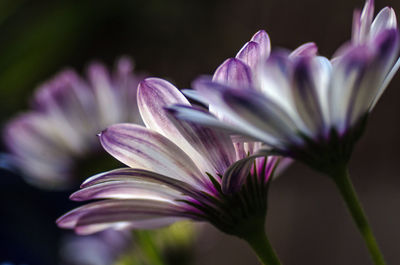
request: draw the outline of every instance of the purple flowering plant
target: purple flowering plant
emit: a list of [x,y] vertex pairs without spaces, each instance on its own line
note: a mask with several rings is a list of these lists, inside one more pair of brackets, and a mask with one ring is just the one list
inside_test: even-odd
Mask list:
[[314,169],[327,175],[334,181],[366,243],[375,264],[385,264],[384,260],[350,180],[347,167],[354,146],[363,133],[367,122],[367,118],[400,66],[399,52],[400,42],[396,16],[393,9],[388,7],[382,9],[374,19],[374,0],[367,0],[362,11],[358,10],[354,12],[352,39],[340,47],[331,59],[318,55],[316,44],[308,43],[291,53],[282,50],[268,54],[258,38],[261,32],[257,33],[234,58],[229,59],[218,69],[213,77],[201,77],[193,82],[194,91],[190,90],[185,93],[189,96],[210,105],[216,113],[223,116],[229,123],[217,118],[211,119],[194,108],[174,106],[178,118],[231,132],[246,138],[263,142],[266,151],[302,162]]

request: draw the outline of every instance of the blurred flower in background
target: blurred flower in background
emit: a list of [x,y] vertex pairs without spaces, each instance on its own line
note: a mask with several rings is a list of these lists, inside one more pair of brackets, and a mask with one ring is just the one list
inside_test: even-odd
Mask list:
[[180,222],[169,227],[152,231],[137,231],[131,232],[127,230],[106,230],[101,233],[83,236],[69,235],[62,240],[60,252],[61,261],[60,265],[144,265],[187,265],[192,264],[193,247],[195,231],[193,225],[187,222]]
[[18,116],[9,122],[4,131],[4,141],[12,154],[12,159],[16,167],[20,169],[29,182],[42,187],[64,189],[80,182],[87,172],[96,172],[107,160],[102,159],[102,151],[95,135],[112,123],[126,122],[141,123],[136,103],[136,88],[143,75],[133,73],[133,63],[127,58],[122,58],[117,62],[114,72],[109,72],[101,63],[93,63],[89,65],[87,72],[87,79],[83,79],[73,70],[65,70],[58,74],[51,80],[40,86],[36,92],[32,101],[32,110]]

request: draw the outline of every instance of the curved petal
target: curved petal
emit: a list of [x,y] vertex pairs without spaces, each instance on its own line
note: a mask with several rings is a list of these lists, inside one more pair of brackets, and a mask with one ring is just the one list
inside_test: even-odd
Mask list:
[[235,161],[235,151],[233,147],[231,138],[227,133],[213,129],[200,125],[196,122],[186,121],[179,120],[179,113],[173,108],[169,108],[168,111],[171,119],[177,128],[190,144],[204,157],[208,158],[209,163],[212,164],[216,172],[207,172],[212,174],[216,173],[223,174],[226,169]]
[[92,185],[88,187],[79,190],[70,196],[70,200],[83,201],[97,199],[143,199],[165,201],[172,203],[177,199],[183,199],[182,193],[160,183],[129,178],[131,179],[109,181]]
[[165,108],[173,104],[178,104],[190,106],[189,102],[177,88],[170,83],[162,79],[156,78],[147,78],[138,85],[138,106],[143,120],[147,127],[158,132],[173,142],[187,154],[198,166],[202,173],[212,169],[210,165],[204,159],[187,141],[167,116],[164,108]]
[[251,72],[248,66],[240,60],[233,58],[229,58],[222,64],[218,67],[214,74],[212,81],[219,82],[228,86],[231,86],[239,88],[250,88],[252,84],[252,79]]
[[271,44],[269,36],[266,31],[262,30],[259,30],[259,31],[255,33],[251,39],[251,41],[258,43],[259,47],[259,55],[262,57],[266,58],[270,55],[271,49]]
[[371,26],[369,39],[374,39],[383,31],[389,29],[397,29],[397,20],[396,15],[393,9],[389,7],[385,7],[378,13]]
[[291,143],[298,144],[302,144],[302,140],[297,134],[299,129],[287,112],[262,94],[250,91],[229,90],[224,93],[223,98],[225,102],[235,114],[236,118],[257,132],[256,138],[272,146],[279,147],[287,145]]
[[134,200],[126,199],[124,200],[105,200],[88,204],[73,210],[61,217],[57,221],[58,226],[62,228],[74,229],[78,234],[88,234],[103,230],[112,227],[116,228],[120,226],[135,228],[152,228],[166,225],[186,217],[181,207],[167,202],[148,200]]
[[288,57],[293,58],[301,56],[314,56],[317,54],[318,50],[318,49],[317,45],[313,42],[309,42],[300,46],[293,51],[291,53]]
[[239,59],[248,65],[251,69],[255,69],[255,68],[259,62],[263,59],[267,59],[262,56],[262,50],[257,42],[251,41],[246,43],[238,53],[237,52],[236,58]]
[[141,126],[130,124],[117,124],[111,126],[101,133],[100,137],[100,141],[105,150],[123,163],[133,168],[145,169],[177,179],[198,186],[203,183],[202,178],[204,178],[195,164],[180,148],[162,135]]

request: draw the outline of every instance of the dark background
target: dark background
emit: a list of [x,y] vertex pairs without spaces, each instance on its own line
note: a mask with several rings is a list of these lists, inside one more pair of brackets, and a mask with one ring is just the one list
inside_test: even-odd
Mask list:
[[[223,60],[234,55],[257,30],[264,29],[269,33],[274,47],[282,46],[293,49],[305,41],[316,41],[322,54],[329,57],[341,43],[350,38],[353,9],[364,5],[363,1],[279,0],[216,1],[162,0],[66,1],[0,0],[0,124],[4,124],[11,116],[27,107],[29,96],[37,85],[68,65],[82,72],[89,61],[99,59],[111,65],[119,55],[127,54],[134,58],[137,69],[166,78],[182,88],[190,87],[190,82],[200,74],[211,74]],[[270,196],[267,231],[284,265],[364,265],[371,264],[365,247],[331,181],[300,164],[296,164],[272,185]],[[399,113],[400,77],[396,76],[371,115],[367,130],[356,149],[351,162],[351,174],[378,240],[389,264],[400,264],[400,173],[400,118]],[[30,186],[15,174],[2,170],[0,176],[0,261],[11,261],[17,264],[57,264],[57,241],[60,231],[54,224],[54,219],[75,205],[67,200],[69,192],[45,192]],[[231,264],[240,265],[257,264],[257,260],[249,248],[242,242],[227,236],[206,225],[207,232],[201,235],[196,246],[197,264]],[[396,0],[376,1],[377,10],[389,4],[400,14],[400,1]]]

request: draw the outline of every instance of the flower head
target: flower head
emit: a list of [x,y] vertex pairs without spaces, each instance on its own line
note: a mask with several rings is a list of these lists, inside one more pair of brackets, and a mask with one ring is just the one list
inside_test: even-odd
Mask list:
[[27,180],[42,187],[51,188],[63,188],[78,181],[75,176],[78,166],[86,164],[88,157],[102,152],[95,135],[111,124],[121,122],[140,122],[139,116],[136,104],[136,89],[140,77],[132,73],[133,67],[131,61],[125,57],[118,61],[115,71],[111,74],[101,63],[93,63],[89,65],[88,70],[87,80],[82,79],[74,70],[65,70],[58,74],[51,80],[43,84],[37,89],[32,102],[32,110],[22,114],[10,121],[4,131],[4,141],[11,152],[16,166],[27,176]]
[[[77,233],[86,234],[112,227],[124,227],[145,229],[163,226],[184,219],[208,221],[225,232],[237,235],[255,220],[263,225],[266,211],[266,196],[268,183],[278,164],[279,157],[271,157],[255,160],[257,148],[247,150],[247,155],[243,157],[243,151],[236,149],[230,135],[225,132],[204,127],[195,123],[178,120],[174,108],[165,108],[172,104],[178,104],[182,107],[192,107],[186,98],[170,83],[162,79],[148,78],[140,83],[138,89],[138,104],[141,115],[146,127],[132,124],[117,124],[109,127],[100,134],[100,141],[105,150],[129,167],[114,170],[93,176],[82,184],[82,189],[73,194],[71,198],[79,201],[97,199],[106,199],[87,204],[68,213],[58,220],[59,227],[74,229]],[[201,114],[212,119],[215,117],[204,109],[196,108]]]
[[259,43],[251,41],[240,52],[247,52],[247,57],[241,54],[224,62],[217,70],[212,80],[202,77],[195,81],[193,85],[197,92],[189,92],[210,105],[216,113],[222,114],[229,124],[203,117],[194,110],[178,109],[180,119],[194,121],[203,125],[216,127],[253,138],[263,142],[279,154],[288,156],[304,162],[312,167],[325,173],[348,162],[354,144],[363,132],[366,118],[389,83],[400,65],[398,58],[399,38],[395,15],[392,9],[386,8],[381,11],[372,23],[373,2],[368,0],[363,11],[355,11],[353,40],[342,46],[331,60],[317,55],[317,47],[312,43],[303,45],[291,53],[284,51],[273,52],[266,60]]

